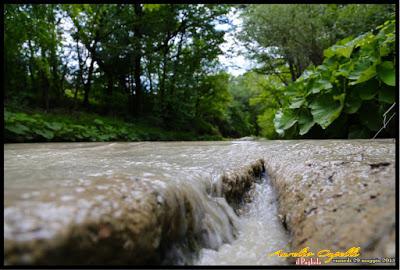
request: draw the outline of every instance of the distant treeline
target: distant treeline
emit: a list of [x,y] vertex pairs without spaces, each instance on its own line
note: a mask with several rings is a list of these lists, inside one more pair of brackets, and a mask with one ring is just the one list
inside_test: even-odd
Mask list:
[[[394,17],[394,5],[248,5],[180,4],[5,4],[4,9],[4,88],[5,106],[14,112],[23,111],[27,112],[39,109],[47,113],[56,112],[67,115],[76,112],[94,113],[105,116],[111,116],[132,123],[145,121],[146,125],[187,132],[192,134],[231,137],[254,135],[270,138],[327,137],[347,137],[349,132],[328,134],[321,125],[309,133],[300,131],[304,125],[297,116],[283,122],[278,119],[282,114],[288,119],[288,109],[293,100],[288,95],[293,84],[310,65],[317,66],[323,63],[325,50],[340,40],[349,36],[354,37],[374,29],[379,25]],[[231,24],[230,15],[238,12],[243,23],[236,31],[235,36],[247,49],[242,53],[256,61],[257,67],[241,76],[235,77],[225,72],[218,60],[227,30],[215,26],[219,24]],[[368,137],[375,128],[363,133],[364,123],[355,117],[357,132],[352,135]],[[311,110],[307,115],[309,123],[320,124]],[[11,136],[14,123],[5,121]],[[340,110],[330,124],[343,118]],[[391,50],[386,57],[394,57]],[[392,101],[385,95],[387,104]],[[343,105],[348,100],[343,95]]]

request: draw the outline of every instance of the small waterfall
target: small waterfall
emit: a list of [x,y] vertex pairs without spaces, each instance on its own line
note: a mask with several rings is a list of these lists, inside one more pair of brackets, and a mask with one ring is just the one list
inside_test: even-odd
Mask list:
[[[203,248],[214,250],[218,250],[222,245],[231,243],[238,236],[239,220],[237,214],[240,207],[243,203],[243,197],[261,177],[263,170],[263,161],[260,160],[239,171],[226,173],[211,184],[205,179],[195,181],[188,183],[183,182],[177,187],[171,187],[163,191],[162,196],[164,199],[165,214],[163,222],[165,235],[161,242],[161,252],[163,255],[162,264],[192,264],[198,259],[199,251]],[[213,188],[206,188],[211,185]]]
[[234,241],[223,244],[218,250],[206,249],[202,249],[199,259],[195,264],[206,265],[278,265],[287,264],[286,260],[281,258],[268,256],[268,254],[274,252],[287,246],[289,238],[278,217],[277,202],[274,190],[270,183],[267,173],[263,173],[261,180],[255,183],[251,193],[251,202],[242,205],[239,212],[241,213],[238,219],[238,233],[237,237]]

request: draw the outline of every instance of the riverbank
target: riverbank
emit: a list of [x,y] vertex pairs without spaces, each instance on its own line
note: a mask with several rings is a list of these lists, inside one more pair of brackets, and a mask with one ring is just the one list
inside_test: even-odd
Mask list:
[[4,143],[29,142],[88,142],[111,141],[188,141],[211,140],[223,140],[222,135],[199,134],[193,131],[188,131],[170,130],[160,127],[150,119],[140,119],[129,122],[124,121],[120,118],[114,117],[107,117],[92,113],[76,112],[66,112],[66,111],[47,113],[39,110],[28,110],[22,111],[4,108]]
[[[266,168],[269,172],[273,183],[278,193],[280,218],[291,234],[291,251],[299,251],[308,247],[310,252],[316,254],[320,251],[328,249],[332,252],[345,252],[353,247],[360,248],[359,255],[350,259],[373,259],[395,258],[396,202],[395,165],[395,142],[392,138],[386,140],[356,140],[340,141],[336,140],[322,141],[299,141],[283,149],[277,147],[266,149],[264,155]],[[325,251],[319,259],[324,262],[334,263]],[[293,264],[296,258],[288,258]],[[384,262],[376,264],[389,265]]]

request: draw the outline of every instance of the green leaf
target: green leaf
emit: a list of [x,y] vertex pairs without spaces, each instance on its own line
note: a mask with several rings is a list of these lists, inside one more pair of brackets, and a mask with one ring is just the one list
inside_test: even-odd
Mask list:
[[354,63],[352,61],[348,61],[347,63],[340,65],[338,70],[339,71],[335,72],[335,76],[337,76],[341,75],[347,78],[348,78],[354,67]]
[[323,53],[324,57],[326,58],[330,58],[334,56],[335,55],[335,51],[331,48],[333,47],[328,47],[330,48],[325,49]]
[[309,114],[311,113],[306,113],[302,112],[299,116],[298,124],[299,124],[300,129],[299,134],[302,135],[306,134],[310,129],[314,126],[315,122],[313,119],[312,115]]
[[296,82],[302,81],[303,80],[307,80],[315,77],[316,75],[315,71],[313,70],[315,69],[313,65],[312,65],[308,67],[297,80]]
[[396,79],[395,76],[395,69],[392,61],[386,61],[377,66],[377,72],[380,79],[385,83],[390,86],[395,86]]
[[[329,58],[335,55],[340,56],[344,56],[342,57],[348,58],[351,56],[354,46],[354,42],[350,41],[351,37],[350,37],[337,43],[339,44],[337,45],[334,45],[324,51],[324,56],[328,58]],[[344,44],[345,45],[339,45],[340,44]]]
[[381,102],[392,104],[394,103],[396,98],[395,95],[395,88],[389,87],[387,88],[381,88],[379,91],[379,92],[378,100]]
[[354,41],[354,37],[353,36],[349,36],[337,42],[338,45],[353,45]]
[[357,112],[360,107],[362,103],[362,101],[356,91],[352,91],[348,94],[347,94],[345,102],[345,106],[344,111],[349,114],[353,114],[353,113]]
[[327,80],[323,79],[318,79],[320,80],[315,81],[312,86],[311,91],[311,93],[316,94],[314,93],[319,93],[321,90],[330,89],[333,87],[331,83]]
[[283,110],[285,111],[279,110],[276,114],[274,120],[274,125],[276,130],[278,134],[283,134],[284,130],[288,129],[294,125],[297,121],[296,117],[291,110]]
[[34,132],[39,135],[45,138],[50,140],[51,139],[54,137],[54,133],[52,131],[44,129],[35,129]]
[[63,126],[63,124],[62,123],[52,122],[47,122],[46,121],[45,126],[52,130],[57,131],[61,130]]
[[310,104],[311,112],[313,116],[315,122],[319,124],[325,130],[340,114],[343,108],[345,95],[343,92],[343,94],[335,96],[325,95],[320,96],[316,99]]
[[294,99],[290,105],[289,108],[294,109],[299,108],[304,104],[305,100],[305,99],[301,97],[298,97]]
[[8,122],[12,116],[13,114],[12,113],[5,110],[4,111],[4,118],[5,122]]
[[103,121],[99,119],[96,119],[95,118],[94,123],[98,125],[102,125],[105,123]]
[[137,135],[135,134],[130,134],[127,136],[129,140],[134,141],[138,141],[139,139]]
[[98,139],[101,141],[108,141],[111,137],[111,136],[107,134],[103,134],[103,135],[98,136]]
[[340,46],[340,45],[336,47],[336,54],[342,56],[346,57],[344,58],[349,58],[353,50],[353,44],[348,44],[350,45]]
[[349,79],[354,80],[348,84],[350,85],[353,85],[361,83],[371,79],[372,78],[377,75],[376,70],[376,66],[374,65],[372,65],[367,68],[367,69],[360,71],[358,70],[353,73],[350,76],[349,74]]
[[21,135],[27,134],[30,130],[27,126],[17,123],[16,125],[12,125],[10,126],[6,125],[5,128],[6,129],[16,134]]
[[375,80],[371,80],[362,84],[356,85],[354,88],[354,90],[359,96],[362,100],[369,100],[373,99],[378,92],[379,87],[379,83],[378,81],[374,79]]
[[144,9],[147,10],[151,11],[154,10],[158,10],[160,8],[161,4],[144,4]]
[[386,44],[384,44],[386,43],[382,44],[379,50],[380,56],[383,57],[389,55],[392,50],[392,48]]

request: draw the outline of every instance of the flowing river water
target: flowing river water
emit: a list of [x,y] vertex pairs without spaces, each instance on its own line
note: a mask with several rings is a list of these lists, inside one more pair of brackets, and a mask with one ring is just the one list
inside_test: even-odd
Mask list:
[[[276,153],[297,151],[297,158],[307,158],[311,146],[319,154],[347,159],[353,156],[358,159],[357,151],[363,149],[365,142],[342,142],[322,141],[311,144],[294,141],[224,141],[220,142],[148,142],[126,143],[68,143],[4,144],[4,220],[5,264],[28,264],[32,263],[53,264],[71,263],[76,264],[144,264],[255,265],[271,265],[286,264],[286,260],[267,254],[280,249],[288,250],[290,239],[278,216],[278,202],[267,172],[261,171],[260,159],[279,159],[280,164],[285,164],[285,156]],[[393,154],[391,148],[378,144],[370,146],[372,155]]]
[[[258,143],[236,141],[234,142],[204,142],[80,143],[15,144],[5,145],[5,177],[4,181],[5,223],[4,238],[20,242],[38,239],[51,239],[71,223],[83,223],[86,219],[102,215],[105,208],[111,208],[116,215],[124,215],[118,202],[113,200],[115,192],[129,197],[135,204],[148,192],[139,188],[128,191],[131,182],[139,181],[160,192],[157,199],[161,202],[184,204],[184,198],[189,199],[190,207],[194,208],[191,219],[195,219],[194,224],[202,234],[200,254],[188,261],[195,264],[281,264],[286,262],[266,254],[285,247],[288,241],[288,236],[277,217],[276,200],[273,189],[265,176],[257,182],[252,190],[252,201],[241,207],[239,216],[218,192],[209,192],[223,174],[245,166],[257,160]],[[188,262],[185,244],[170,247],[168,253],[169,263],[183,264]],[[182,224],[178,224],[182,233],[185,229]],[[179,222],[186,223],[190,221],[181,218]],[[25,255],[27,263],[32,259]],[[100,203],[100,207],[95,207],[94,203]]]

